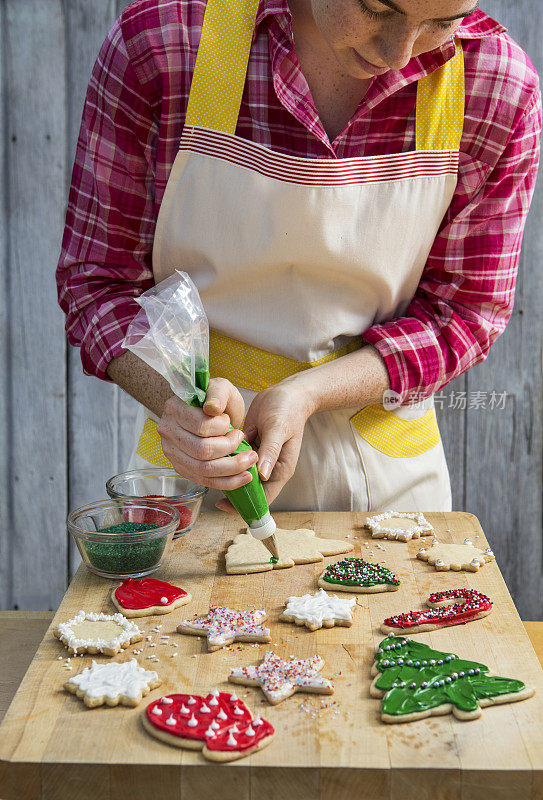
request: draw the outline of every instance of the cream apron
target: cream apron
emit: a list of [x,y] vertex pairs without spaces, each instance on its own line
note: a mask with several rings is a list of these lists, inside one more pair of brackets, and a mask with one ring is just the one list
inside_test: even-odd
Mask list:
[[[440,69],[419,81],[417,88],[416,151],[385,156],[342,159],[309,159],[280,154],[235,135],[259,0],[208,0],[182,137],[160,209],[154,242],[153,267],[157,284],[179,267],[189,273],[199,290],[210,325],[210,375],[226,377],[239,387],[248,409],[255,393],[298,371],[333,359],[361,346],[361,333],[373,324],[402,315],[416,291],[428,254],[455,190],[464,111],[463,54],[458,40],[455,56]],[[380,405],[315,413],[307,421],[296,472],[272,505],[272,510],[451,510],[450,483],[432,398],[421,405],[386,410]],[[141,408],[131,469],[154,465],[171,466],[162,452],[153,414]],[[211,506],[222,494],[211,489],[206,502]]]

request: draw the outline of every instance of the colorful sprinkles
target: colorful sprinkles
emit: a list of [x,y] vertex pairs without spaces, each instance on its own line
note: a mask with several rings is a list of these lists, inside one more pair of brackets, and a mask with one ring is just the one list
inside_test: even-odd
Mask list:
[[392,571],[378,564],[373,564],[361,558],[351,557],[335,563],[328,566],[322,576],[322,580],[329,583],[351,586],[364,586],[368,587],[386,583],[395,586],[399,586],[400,582]]
[[410,629],[416,629],[424,625],[445,626],[467,623],[479,615],[489,613],[492,608],[492,603],[489,597],[482,593],[472,589],[461,588],[432,593],[428,599],[428,605],[436,605],[448,601],[448,605],[441,607],[424,610],[410,611],[385,619],[381,629],[386,633],[389,628]]

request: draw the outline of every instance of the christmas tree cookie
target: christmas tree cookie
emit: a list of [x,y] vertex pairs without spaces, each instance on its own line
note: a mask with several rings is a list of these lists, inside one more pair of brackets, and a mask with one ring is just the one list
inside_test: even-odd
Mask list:
[[400,587],[400,582],[393,572],[378,564],[373,564],[365,561],[361,558],[349,557],[328,566],[320,576],[318,582],[319,587],[329,590],[335,590],[355,593],[373,593],[389,591],[395,591]]
[[396,637],[391,633],[380,645],[375,653],[371,674],[375,676],[371,684],[370,693],[372,697],[381,698],[381,719],[387,723],[409,722],[433,715],[441,715],[451,713],[460,720],[471,720],[481,716],[481,708],[492,705],[520,701],[532,696],[534,691],[519,680],[491,675],[487,666],[477,662],[463,659],[454,654],[432,649],[424,644],[406,637]]
[[487,616],[492,611],[492,603],[489,597],[473,589],[461,588],[432,593],[429,597],[427,603],[429,610],[410,611],[385,619],[381,626],[381,632],[390,633],[408,631],[412,633],[428,632],[439,628],[462,624]]

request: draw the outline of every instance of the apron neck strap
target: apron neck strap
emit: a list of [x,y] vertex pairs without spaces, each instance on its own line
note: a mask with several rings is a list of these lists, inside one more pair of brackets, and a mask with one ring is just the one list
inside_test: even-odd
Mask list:
[[463,129],[465,105],[464,68],[463,50],[460,39],[455,39],[456,51],[454,56],[441,67],[418,81],[416,105],[416,150],[459,150]]
[[189,96],[185,125],[193,127],[204,127],[231,134],[235,133],[245,81],[259,0],[208,0],[204,16],[202,31]]

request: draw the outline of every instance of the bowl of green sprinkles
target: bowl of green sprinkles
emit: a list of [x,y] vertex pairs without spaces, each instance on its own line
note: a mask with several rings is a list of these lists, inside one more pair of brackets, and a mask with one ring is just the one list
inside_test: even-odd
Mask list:
[[174,533],[178,529],[180,516],[178,509],[167,503],[149,499],[141,500],[128,498],[97,501],[74,510],[68,515],[67,526],[76,543],[86,567],[95,574],[112,579],[137,578],[151,574],[159,568],[170,549]]

